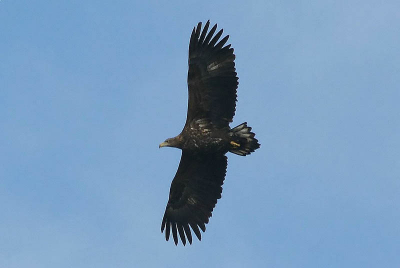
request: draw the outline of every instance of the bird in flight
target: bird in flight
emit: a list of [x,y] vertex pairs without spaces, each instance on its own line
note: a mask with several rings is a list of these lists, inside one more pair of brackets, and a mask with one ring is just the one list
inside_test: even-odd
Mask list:
[[178,234],[184,246],[187,240],[192,245],[192,230],[199,240],[201,240],[201,229],[204,233],[208,223],[218,199],[221,198],[222,188],[226,173],[227,163],[226,153],[230,152],[242,156],[246,156],[261,146],[246,122],[231,129],[229,125],[234,117],[237,98],[238,79],[234,62],[235,58],[234,51],[230,44],[225,45],[229,37],[228,35],[219,40],[223,32],[222,28],[215,34],[217,27],[216,23],[209,31],[210,22],[208,20],[203,29],[201,21],[193,30],[190,38],[188,63],[189,67],[187,80],[188,86],[188,106],[186,122],[183,129],[179,135],[173,138],[166,139],[158,147],[174,147],[183,150],[179,166],[170,188],[169,198],[161,226],[161,232],[165,232],[165,237],[168,242],[171,231],[175,244],[178,245]]

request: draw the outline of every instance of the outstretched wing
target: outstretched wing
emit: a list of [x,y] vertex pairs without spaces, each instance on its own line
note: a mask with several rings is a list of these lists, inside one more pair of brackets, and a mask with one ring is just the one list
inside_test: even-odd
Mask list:
[[171,185],[169,197],[161,227],[162,233],[165,229],[165,237],[168,242],[171,228],[175,244],[178,244],[178,232],[184,246],[186,243],[186,238],[192,244],[192,237],[189,225],[200,241],[201,235],[199,228],[205,233],[205,224],[207,224],[218,199],[221,197],[222,187],[226,172],[227,162],[227,156],[220,154],[202,155],[193,155],[187,152],[183,151],[180,163],[176,174]]
[[230,47],[231,45],[224,46],[230,36],[227,35],[218,42],[222,34],[222,29],[214,36],[217,26],[215,24],[207,34],[210,22],[208,20],[201,32],[201,22],[198,23],[197,28],[194,28],[190,38],[189,51],[188,92],[189,91],[188,109],[186,127],[192,120],[202,118],[209,118],[214,125],[220,128],[228,126],[232,119],[235,113],[236,101],[236,91],[238,84],[238,80],[235,68],[233,48]]

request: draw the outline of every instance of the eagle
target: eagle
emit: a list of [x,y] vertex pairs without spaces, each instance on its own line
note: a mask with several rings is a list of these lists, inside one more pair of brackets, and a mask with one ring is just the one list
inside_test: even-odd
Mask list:
[[226,153],[230,152],[242,156],[248,155],[256,150],[260,145],[254,134],[245,122],[233,128],[229,126],[235,113],[237,97],[238,78],[235,67],[235,58],[234,49],[229,45],[225,45],[230,35],[219,40],[223,32],[222,28],[215,34],[217,27],[216,23],[208,32],[211,21],[207,21],[203,29],[201,21],[192,31],[189,44],[188,75],[187,79],[188,87],[188,106],[186,122],[182,131],[178,136],[167,139],[158,146],[160,147],[173,147],[181,149],[182,153],[179,166],[170,188],[169,199],[167,203],[161,226],[161,232],[165,232],[165,237],[168,242],[171,230],[175,245],[178,245],[178,234],[184,246],[187,240],[192,245],[192,230],[199,240],[201,240],[201,229],[204,233],[217,201],[221,196],[223,183],[226,175],[227,163]]

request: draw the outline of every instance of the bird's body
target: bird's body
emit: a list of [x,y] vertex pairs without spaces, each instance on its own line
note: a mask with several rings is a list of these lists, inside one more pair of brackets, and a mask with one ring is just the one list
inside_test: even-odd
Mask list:
[[211,152],[217,152],[226,153],[228,150],[229,141],[228,143],[228,134],[229,128],[225,128],[221,129],[215,128],[209,121],[202,119],[198,119],[190,123],[189,127],[185,128],[180,135],[183,141],[181,149],[182,149],[194,152],[200,152],[204,153]]
[[182,157],[176,174],[172,182],[168,201],[161,228],[164,232],[168,241],[171,229],[175,244],[178,244],[178,232],[183,244],[188,240],[192,244],[191,228],[200,241],[201,235],[199,228],[204,232],[207,224],[217,201],[221,196],[223,182],[225,178],[227,163],[226,153],[231,152],[235,154],[244,156],[249,154],[261,146],[245,122],[233,129],[229,125],[235,113],[236,101],[237,77],[235,69],[233,49],[229,45],[224,46],[229,36],[225,37],[217,43],[222,34],[222,29],[214,36],[217,24],[207,33],[209,25],[209,20],[201,32],[201,23],[192,31],[189,47],[189,69],[188,76],[189,100],[187,118],[184,128],[178,136],[171,138],[160,144],[160,147],[175,147],[182,150]]

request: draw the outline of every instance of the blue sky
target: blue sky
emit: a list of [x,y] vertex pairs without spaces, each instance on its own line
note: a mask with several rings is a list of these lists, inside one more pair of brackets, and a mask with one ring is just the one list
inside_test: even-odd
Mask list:
[[[178,1],[174,3],[158,1],[22,1],[0,0],[0,267],[372,267],[400,267],[400,249],[400,29],[400,1]],[[165,241],[160,228],[171,181],[179,164],[180,151],[176,149],[159,149],[157,144],[180,132],[185,121],[187,102],[187,51],[191,29],[199,22],[207,19],[223,28],[235,50],[239,84],[237,110],[232,127],[247,120],[263,147],[247,158],[230,154],[224,190],[202,240],[185,247]]]

